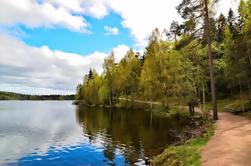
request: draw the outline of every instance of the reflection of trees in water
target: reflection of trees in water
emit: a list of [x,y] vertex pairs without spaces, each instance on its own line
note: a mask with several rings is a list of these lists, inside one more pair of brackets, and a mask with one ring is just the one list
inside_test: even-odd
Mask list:
[[111,161],[113,161],[115,158],[115,152],[116,148],[112,143],[112,142],[107,141],[109,142],[104,142],[104,148],[103,152],[105,157]]
[[134,163],[140,158],[144,158],[144,156],[151,156],[161,152],[166,145],[172,143],[176,138],[172,133],[168,132],[170,129],[179,131],[182,127],[187,122],[181,119],[179,120],[167,119],[160,116],[150,115],[153,113],[144,111],[136,110],[105,109],[103,108],[90,108],[83,106],[79,106],[77,113],[77,118],[79,122],[83,127],[83,133],[89,137],[90,143],[94,141],[102,141],[104,152],[103,150],[104,155],[108,160],[113,161],[115,157],[115,149],[122,153],[125,158],[126,163]]

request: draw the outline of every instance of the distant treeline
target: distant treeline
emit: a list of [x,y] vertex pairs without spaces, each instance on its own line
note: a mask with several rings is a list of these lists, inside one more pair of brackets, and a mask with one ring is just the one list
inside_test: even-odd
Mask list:
[[21,94],[10,92],[6,92],[0,91],[0,100],[73,100],[75,95],[31,95]]

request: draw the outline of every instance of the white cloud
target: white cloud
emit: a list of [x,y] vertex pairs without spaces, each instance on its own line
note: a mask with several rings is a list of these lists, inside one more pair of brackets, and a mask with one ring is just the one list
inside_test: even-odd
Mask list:
[[85,32],[89,32],[87,28],[88,28],[88,24],[84,18],[84,16],[90,16],[95,18],[100,19],[107,15],[109,13],[109,9],[107,5],[105,0],[44,0],[39,2],[35,0],[22,0],[18,1],[12,0],[0,0],[0,8],[1,12],[0,19],[0,24],[9,26],[13,26],[17,24],[22,24],[30,28],[62,26],[69,29],[74,31]]
[[[55,51],[51,50],[46,46],[38,48],[29,46],[15,38],[7,35],[0,34],[0,82],[0,89],[5,90],[25,93],[40,94],[47,94],[58,93],[62,94],[69,93],[74,93],[77,84],[82,82],[83,75],[87,73],[90,68],[95,68],[100,74],[102,71],[102,66],[104,58],[107,57],[108,53],[96,52],[89,55],[83,56],[77,54],[69,53],[64,52],[56,50]],[[119,45],[118,47],[113,49],[114,50],[116,59],[121,58],[125,51],[128,47],[124,45]]]
[[50,3],[64,8],[73,12],[81,13],[82,14],[91,16],[95,18],[100,19],[107,15],[109,13],[109,9],[106,0],[44,0]]
[[179,4],[181,0],[146,0],[148,1],[142,0],[126,0],[128,1],[120,0],[109,0],[109,4],[111,9],[115,11],[116,13],[120,14],[123,20],[122,25],[130,30],[130,32],[135,40],[137,48],[142,48],[147,45],[148,38],[154,28],[158,28],[161,30],[168,27],[173,20],[178,20],[180,19],[176,11],[175,7]]
[[[109,11],[114,11],[120,15],[123,20],[122,24],[124,27],[129,29],[133,37],[138,45],[141,46],[146,44],[147,39],[153,28],[158,27],[162,29],[167,27],[172,20],[177,18],[175,6],[178,5],[180,0],[176,1],[156,0],[150,0],[146,1],[142,0],[126,0],[128,1],[120,0],[45,0],[41,4],[33,0],[23,0],[19,3],[13,0],[0,0],[0,7],[1,11],[0,20],[0,24],[7,25],[14,25],[18,23],[23,24],[31,28],[45,26],[43,27],[63,26],[72,30],[79,31],[85,31],[89,24],[84,20],[84,16],[88,15],[92,17],[100,19],[109,14]],[[118,29],[113,27],[104,27],[109,32],[106,34],[118,34]]]
[[[144,48],[147,44],[149,36],[154,28],[159,28],[161,32],[166,28],[168,28],[173,20],[178,21],[182,21],[180,17],[177,12],[176,7],[180,4],[182,0],[146,0],[148,1],[142,0],[107,0],[109,3],[109,7],[117,13],[121,15],[122,19],[123,19],[122,24],[124,27],[129,29],[131,34],[135,40],[136,47],[140,49]],[[225,14],[228,12],[229,8],[237,9],[240,0],[221,0],[219,4],[217,9]]]
[[[63,26],[69,29],[77,31],[88,31],[88,23],[85,21],[84,16],[90,16],[99,19],[101,19],[107,15],[112,11],[118,14],[122,17],[122,25],[126,28],[128,28],[135,41],[135,45],[138,49],[142,49],[147,44],[148,38],[154,28],[158,28],[161,30],[168,28],[173,20],[181,20],[175,8],[181,1],[181,0],[128,0],[55,0],[44,0],[40,3],[34,0],[22,0],[18,1],[12,0],[0,0],[0,7],[1,12],[0,19],[0,24],[7,25],[15,25],[18,23],[23,24],[29,27],[38,27],[45,26],[43,27]],[[226,14],[230,7],[237,8],[239,0],[220,0],[217,10]],[[117,29],[113,29],[111,34],[117,33]]]
[[113,50],[115,58],[115,62],[117,62],[118,63],[124,56],[129,50],[130,48],[128,46],[124,45],[120,45],[115,48]]
[[108,35],[118,35],[119,33],[119,29],[116,27],[104,26],[105,34]]
[[57,25],[66,27],[66,28],[77,31],[86,31],[87,25],[83,17],[76,15],[71,14],[69,11],[62,7],[56,7],[51,4],[46,2],[42,4],[38,4],[36,1],[32,0],[22,0],[22,2],[18,2],[13,0],[1,0],[0,3],[0,8],[1,12],[0,19],[0,24],[6,25],[11,26],[9,25],[23,24],[30,28],[39,27],[52,27]]
[[[148,38],[154,28],[157,27],[161,30],[168,27],[173,20],[181,20],[177,13],[175,8],[182,0],[125,0],[47,0],[43,0],[41,4],[34,0],[22,0],[18,1],[12,0],[0,0],[0,25],[5,26],[14,26],[17,24],[22,24],[30,28],[39,27],[47,27],[62,26],[71,30],[84,32],[88,30],[88,24],[83,17],[87,15],[98,19],[102,19],[112,11],[120,15],[122,19],[121,24],[128,29],[135,41],[135,47],[142,51],[148,42]],[[95,52],[91,55],[83,56],[77,54],[67,53],[56,50],[51,50],[45,46],[38,48],[29,46],[15,38],[6,35],[0,34],[0,89],[25,93],[39,93],[43,94],[60,93],[71,93],[75,91],[76,84],[82,81],[83,74],[88,72],[89,68],[95,68],[98,72],[102,72],[102,66],[103,60],[107,55],[107,53]],[[216,9],[226,14],[230,7],[237,8],[239,0],[222,0]],[[113,49],[117,63],[128,50],[128,46],[122,44]],[[120,32],[114,27],[105,27],[106,30],[112,34],[117,34]],[[21,33],[23,32],[18,30],[10,34]]]

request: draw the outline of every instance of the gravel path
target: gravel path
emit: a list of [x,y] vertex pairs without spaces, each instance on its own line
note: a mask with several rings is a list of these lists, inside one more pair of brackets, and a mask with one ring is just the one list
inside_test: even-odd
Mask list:
[[215,124],[215,135],[211,138],[207,144],[203,149],[202,154],[202,166],[251,166],[251,120],[240,116],[236,116],[229,113],[219,113],[219,120]]

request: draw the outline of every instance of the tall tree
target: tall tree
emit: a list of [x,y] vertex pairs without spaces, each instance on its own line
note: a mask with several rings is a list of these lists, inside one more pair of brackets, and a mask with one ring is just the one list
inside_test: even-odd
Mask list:
[[169,31],[168,30],[167,35],[170,40],[174,40],[177,41],[177,37],[181,36],[182,32],[182,29],[184,29],[183,25],[178,25],[180,24],[176,21],[173,21],[171,24]]
[[[202,39],[203,34],[206,38],[206,42],[208,49],[209,69],[210,73],[211,91],[212,104],[213,112],[213,119],[216,120],[218,119],[217,107],[216,98],[215,86],[214,69],[213,61],[212,48],[211,24],[210,21],[212,19],[210,16],[209,6],[209,1],[207,0],[183,0],[179,6],[177,7],[178,13],[180,13],[183,19],[185,19],[184,23],[185,27],[185,31],[186,31],[190,32],[187,34],[192,35],[197,37],[201,36]],[[211,7],[216,1],[210,3]],[[198,26],[202,24],[203,26],[201,27]]]
[[141,63],[137,53],[133,52],[133,50],[129,50],[125,55],[118,65],[117,73],[117,77],[116,81],[118,89],[121,95],[129,96],[130,95],[137,92],[138,88],[139,77],[141,72]]
[[114,104],[116,95],[115,89],[116,87],[116,76],[117,64],[115,62],[114,54],[112,51],[111,55],[106,58],[103,65],[104,71],[104,78],[105,78],[109,93],[109,101],[110,105]]
[[205,24],[204,28],[207,38],[208,53],[209,59],[210,78],[211,82],[211,88],[212,102],[213,114],[213,118],[214,120],[218,120],[218,114],[217,110],[216,95],[215,85],[214,70],[213,60],[212,49],[212,42],[210,32],[210,25],[208,4],[208,0],[204,0],[204,6],[205,4],[204,12],[205,10],[204,23]]
[[217,28],[216,37],[216,41],[221,43],[222,41],[223,43],[224,37],[224,33],[225,27],[227,24],[225,16],[222,14],[221,13],[217,20]]

